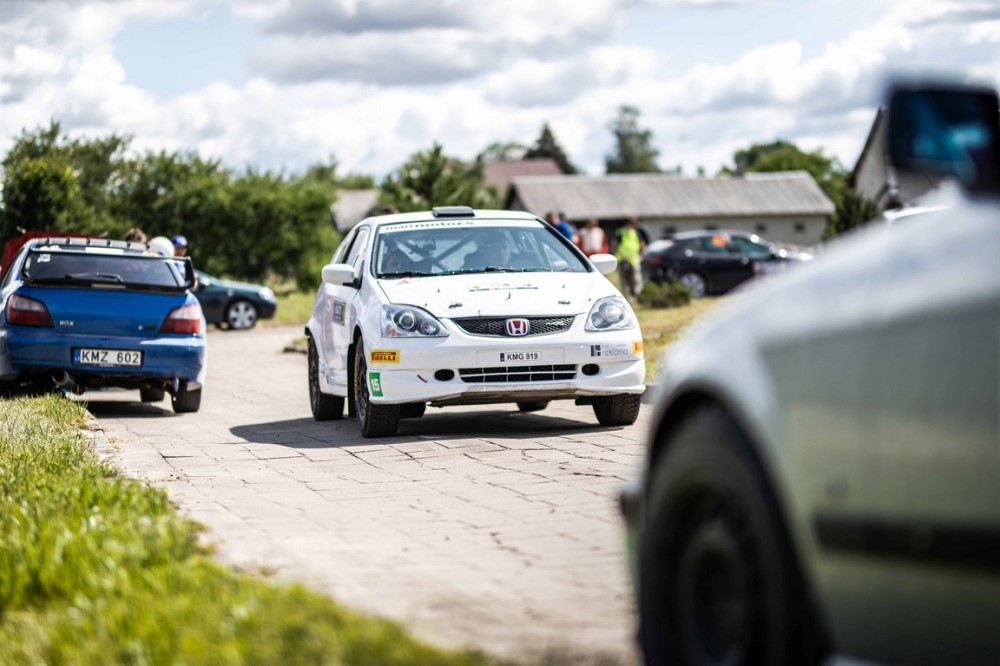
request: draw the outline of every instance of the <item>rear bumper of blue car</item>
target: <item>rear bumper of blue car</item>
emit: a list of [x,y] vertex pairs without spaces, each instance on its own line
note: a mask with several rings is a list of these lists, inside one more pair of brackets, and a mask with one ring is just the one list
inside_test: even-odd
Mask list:
[[[109,336],[69,335],[48,329],[32,329],[25,327],[10,327],[0,332],[0,379],[50,372],[65,371],[80,380],[89,379],[88,384],[102,386],[130,386],[145,380],[183,381],[187,383],[200,382],[206,359],[206,346],[204,337],[187,335],[165,336],[143,339]],[[108,364],[82,363],[79,353],[80,349],[141,352],[141,363],[135,367],[118,367]]]

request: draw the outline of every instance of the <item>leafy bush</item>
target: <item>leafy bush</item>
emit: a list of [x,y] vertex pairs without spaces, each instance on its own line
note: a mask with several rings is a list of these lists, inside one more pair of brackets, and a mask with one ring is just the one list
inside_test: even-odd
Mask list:
[[662,308],[680,307],[689,304],[692,297],[690,289],[674,279],[663,282],[648,280],[644,283],[643,288],[638,297],[639,303],[647,307]]

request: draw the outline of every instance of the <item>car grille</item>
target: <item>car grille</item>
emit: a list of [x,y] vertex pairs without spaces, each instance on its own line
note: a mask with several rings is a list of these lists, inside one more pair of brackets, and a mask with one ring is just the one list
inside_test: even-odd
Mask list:
[[507,366],[495,367],[459,368],[459,375],[463,382],[470,383],[505,383],[536,382],[570,380],[576,377],[577,369],[574,364],[561,365]]
[[[509,337],[506,331],[505,322],[509,319],[517,317],[504,317],[502,318],[461,318],[452,320],[464,331],[472,335],[483,336]],[[574,320],[574,316],[562,316],[560,317],[526,317],[529,323],[529,331],[526,336],[553,334],[569,330]]]

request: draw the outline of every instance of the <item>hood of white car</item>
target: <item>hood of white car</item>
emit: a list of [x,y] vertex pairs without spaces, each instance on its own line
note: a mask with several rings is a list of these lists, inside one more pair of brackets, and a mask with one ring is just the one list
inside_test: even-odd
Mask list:
[[440,318],[519,315],[529,316],[548,315],[563,315],[587,313],[598,299],[618,293],[607,279],[599,273],[567,273],[495,273],[426,277],[396,280],[380,280],[379,284],[391,303],[420,306]]

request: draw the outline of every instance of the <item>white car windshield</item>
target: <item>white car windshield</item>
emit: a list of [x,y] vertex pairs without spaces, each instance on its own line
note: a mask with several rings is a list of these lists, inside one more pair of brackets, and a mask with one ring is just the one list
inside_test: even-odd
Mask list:
[[404,223],[389,225],[380,228],[375,249],[375,276],[383,279],[492,272],[588,272],[588,265],[541,223],[529,221],[477,222],[455,223]]

